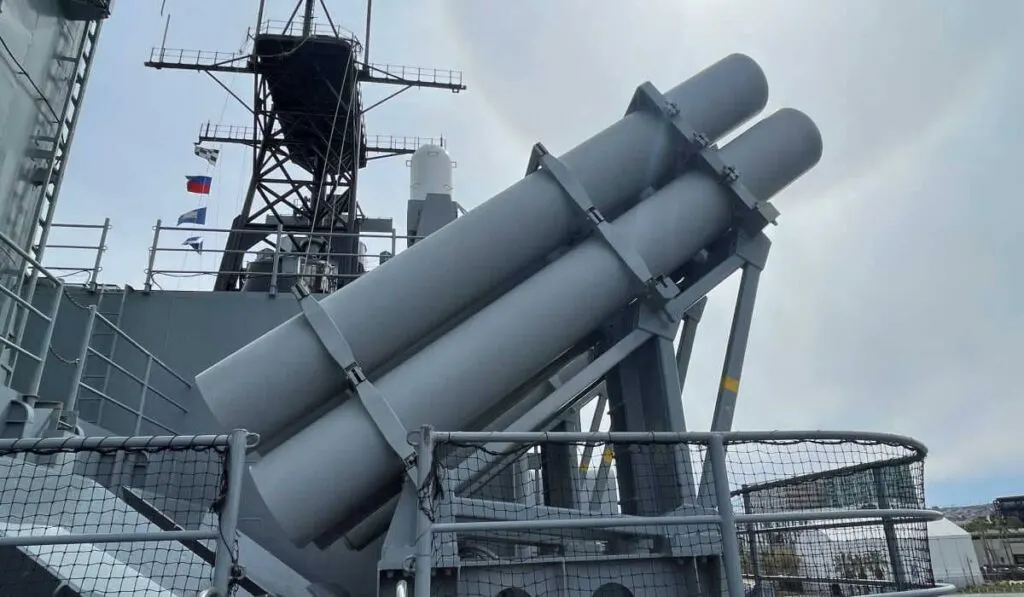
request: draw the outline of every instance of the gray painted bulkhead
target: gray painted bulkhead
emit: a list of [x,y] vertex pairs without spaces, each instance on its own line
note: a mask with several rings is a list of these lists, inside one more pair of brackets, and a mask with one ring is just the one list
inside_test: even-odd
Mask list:
[[[119,321],[119,328],[185,378],[191,380],[196,374],[292,316],[299,311],[297,302],[291,294],[281,294],[274,298],[262,293],[161,291],[145,292],[128,290],[107,290],[99,310],[116,309],[122,291],[126,293]],[[180,433],[216,432],[215,424],[202,400],[192,394],[187,387],[154,366],[152,385],[189,410],[184,414],[154,395],[147,397],[146,414]],[[88,313],[81,306],[95,305],[100,294],[83,288],[67,287],[67,297],[62,302],[52,342],[53,350],[65,359],[75,359],[81,346]],[[75,368],[50,354],[47,363],[39,397],[45,401],[61,401],[70,389]],[[106,394],[135,408],[139,407],[140,384],[114,370],[109,377]],[[122,340],[116,345],[114,361],[140,378],[144,371],[146,357]],[[96,422],[112,433],[131,434],[134,416],[119,409],[105,407],[102,420]],[[42,322],[36,318],[28,326],[25,337],[29,346],[35,345],[42,335]],[[42,307],[52,302],[53,287],[41,285],[35,303]],[[81,391],[82,419],[91,420],[89,392]],[[93,339],[93,346],[98,349],[109,331],[98,324]],[[27,367],[19,367],[15,372],[14,387],[18,389],[25,381]],[[168,433],[144,422],[142,433]]]
[[0,50],[0,230],[23,248],[27,249],[35,226],[33,215],[41,196],[41,187],[31,183],[35,169],[46,166],[46,150],[50,146],[43,138],[54,136],[57,126],[56,117],[51,111],[58,112],[71,90],[74,61],[67,59],[76,57],[76,50],[86,30],[86,22],[65,20],[58,0],[3,0],[0,7],[0,37],[5,43]]
[[[63,108],[72,91],[79,48],[89,25],[84,21],[67,20],[59,0],[3,0],[0,4],[0,92],[0,231],[21,249],[28,250],[33,240],[44,189],[43,183],[53,155],[54,139],[58,136]],[[12,288],[23,265],[20,258],[6,250],[0,252],[0,283]],[[11,300],[0,296],[0,319],[5,319]]]

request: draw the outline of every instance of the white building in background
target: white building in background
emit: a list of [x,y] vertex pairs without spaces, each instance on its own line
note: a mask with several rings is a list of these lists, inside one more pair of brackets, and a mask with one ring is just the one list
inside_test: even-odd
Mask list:
[[936,582],[946,582],[961,588],[983,584],[979,560],[970,533],[949,520],[944,519],[928,522],[929,547],[933,571]]
[[[863,561],[868,558],[865,571],[869,580],[894,581],[882,525],[833,529],[807,530],[786,533],[784,549],[791,550],[796,557],[796,569],[780,574],[811,578],[831,578],[840,576],[840,560],[845,556]],[[945,519],[927,523],[930,563],[936,582],[952,584],[960,588],[981,585],[983,581],[979,560],[970,534],[955,524]],[[910,579],[921,579],[924,573],[920,556],[916,558],[913,553],[905,553],[903,564]],[[830,588],[827,583],[811,583],[803,583],[803,589],[812,592],[828,593]],[[762,555],[772,550],[770,546],[759,544]],[[902,544],[902,548],[907,549],[910,545]],[[766,575],[771,576],[773,571],[766,571]]]
[[[939,583],[949,583],[961,588],[983,584],[983,579],[978,558],[970,534],[954,523],[946,519],[928,522],[927,527],[930,561],[935,581]],[[840,532],[823,531],[830,536],[833,550],[851,554],[875,552],[881,554],[888,561],[886,544],[881,526],[873,526],[854,529],[844,529]],[[915,568],[915,563],[912,555],[905,564],[909,578],[920,577],[922,571]],[[890,571],[887,565],[882,568],[886,580],[892,580]]]

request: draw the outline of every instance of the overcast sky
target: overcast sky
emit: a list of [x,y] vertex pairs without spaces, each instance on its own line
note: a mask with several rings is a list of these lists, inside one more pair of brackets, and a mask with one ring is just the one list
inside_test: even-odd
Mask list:
[[[914,436],[929,444],[929,503],[983,503],[998,494],[1024,493],[1024,464],[1017,449],[1024,409],[1015,378],[1024,347],[1018,232],[1024,213],[1016,175],[1024,160],[1019,57],[1024,55],[1024,4],[1013,0],[955,1],[847,2],[814,0],[688,1],[434,1],[376,0],[370,61],[461,69],[469,89],[460,95],[428,90],[410,91],[367,117],[371,134],[444,135],[457,164],[455,199],[470,209],[521,177],[532,144],[538,141],[560,154],[620,117],[636,85],[648,80],[665,90],[731,52],[746,52],[763,66],[771,87],[769,111],[788,105],[806,111],[820,126],[826,147],[821,165],[777,197],[781,225],[770,231],[775,247],[763,279],[735,424],[737,428],[836,428],[890,431]],[[141,65],[165,29],[159,1],[117,3],[105,30],[58,211],[59,221],[113,221],[103,281],[141,286],[153,225],[197,206],[196,197],[184,193],[184,175],[207,172],[191,153],[200,123],[248,124],[247,116],[206,74],[149,70]],[[252,1],[167,0],[169,48],[237,51],[256,17]],[[736,280],[713,293],[684,402],[692,430],[709,425]],[[403,231],[409,174],[403,158],[375,164],[361,175],[360,203],[370,216],[392,216]],[[250,155],[240,147],[224,147],[209,201],[209,225],[227,227],[242,203]],[[328,1],[335,19],[362,35],[364,13],[360,1]],[[219,257],[166,254],[157,261],[160,269],[214,269]],[[165,289],[209,288],[210,279],[162,277]],[[269,17],[285,18],[294,0],[270,0]],[[251,79],[240,76],[224,80],[244,97],[251,96]],[[89,257],[54,254],[51,265],[88,265]],[[188,234],[168,232],[161,246],[177,246]],[[391,90],[366,88],[369,102]],[[207,246],[215,249],[224,239],[208,233]]]

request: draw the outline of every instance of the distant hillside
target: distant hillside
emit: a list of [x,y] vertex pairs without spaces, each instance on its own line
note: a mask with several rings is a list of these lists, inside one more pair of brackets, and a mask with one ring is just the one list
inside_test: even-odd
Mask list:
[[941,512],[950,520],[954,522],[965,522],[976,518],[995,515],[992,504],[983,504],[979,505],[955,506],[940,507],[935,505],[930,508]]

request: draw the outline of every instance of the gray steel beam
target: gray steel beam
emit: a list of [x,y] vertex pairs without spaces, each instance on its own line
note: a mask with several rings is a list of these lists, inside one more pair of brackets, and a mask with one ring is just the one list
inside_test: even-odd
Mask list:
[[[434,533],[458,533],[476,531],[505,531],[571,529],[604,529],[640,527],[651,525],[717,525],[722,521],[718,514],[676,516],[628,516],[563,519],[434,523],[433,528]],[[848,519],[904,519],[908,521],[928,521],[942,519],[943,513],[934,510],[920,509],[867,509],[863,510],[798,511],[758,514],[734,514],[734,523],[770,523],[831,519],[837,520]]]
[[[589,238],[383,376],[373,384],[407,428],[426,423],[441,429],[460,429],[576,343],[638,295],[635,270],[623,266],[623,259],[601,238]],[[265,454],[251,469],[256,486],[287,535],[298,544],[308,543],[325,528],[364,506],[378,489],[392,481],[403,466],[359,402],[349,399]],[[733,227],[737,210],[736,195],[715,177],[695,170],[675,180],[618,218],[604,234],[631,248],[655,276],[675,271]],[[814,165],[821,158],[822,142],[818,129],[804,113],[784,108],[750,128],[718,152],[721,160],[744,174],[745,190],[763,203]],[[319,383],[302,373],[306,369],[280,344],[274,350],[276,360],[287,354],[290,382],[301,379],[301,387],[290,390],[289,399],[307,396],[308,387]],[[430,269],[435,273],[474,268],[451,268],[443,258]],[[324,449],[340,439],[355,449]],[[261,411],[263,400],[248,401],[248,411]],[[445,234],[442,230],[417,246],[424,247]],[[326,368],[318,372],[336,379],[342,373]],[[413,280],[406,280],[406,288],[420,290]],[[371,280],[367,275],[348,288]],[[452,224],[468,221],[476,211]],[[385,271],[395,260],[375,271]]]
[[[334,319],[363,370],[371,373],[401,349],[430,334],[504,281],[543,259],[583,231],[588,223],[552,175],[545,171],[532,173],[482,205],[322,301],[323,307]],[[724,59],[664,94],[676,113],[671,119],[653,111],[637,110],[562,156],[561,161],[605,219],[613,219],[637,203],[645,189],[662,186],[677,175],[684,159],[696,149],[676,127],[685,122],[706,142],[721,137],[760,111],[767,101],[767,83],[760,68],[748,57],[736,54]],[[225,426],[247,429],[264,437],[264,445],[275,445],[274,434],[345,390],[347,380],[306,322],[297,317],[284,323],[198,375],[196,381],[214,416]],[[473,255],[471,267],[456,267],[469,254]],[[295,379],[304,381],[301,393],[294,390]]]
[[[682,331],[676,353],[676,361],[678,373],[679,385],[681,396],[685,388],[685,383],[689,370],[690,361],[698,327],[708,300],[704,297],[688,309],[684,315],[682,325]],[[685,431],[685,422],[680,430]]]
[[[739,244],[736,248],[738,253],[746,262],[743,267],[721,378],[711,425],[711,432],[731,431],[733,421],[741,376],[750,332],[757,289],[761,271],[766,263],[771,242],[762,234],[750,240],[741,234]],[[699,483],[698,499],[701,504],[709,505],[712,499],[711,492],[712,484],[707,482],[711,475],[709,459],[705,459]]]

